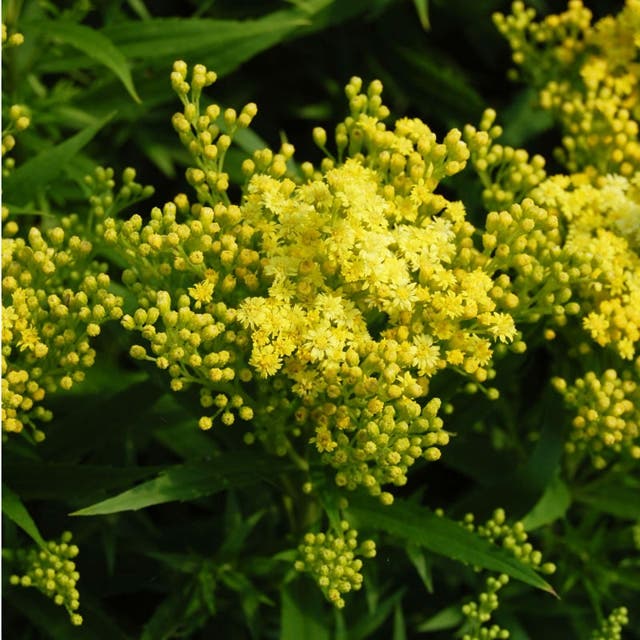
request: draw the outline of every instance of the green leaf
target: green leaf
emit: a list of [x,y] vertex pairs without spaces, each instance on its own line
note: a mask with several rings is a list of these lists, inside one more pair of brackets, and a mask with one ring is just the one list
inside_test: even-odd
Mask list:
[[[214,19],[197,17],[187,18],[154,18],[150,20],[119,21],[108,25],[101,31],[119,50],[126,58],[149,61],[155,68],[164,68],[174,60],[178,58],[201,62],[221,75],[227,74],[255,55],[296,35],[305,35],[348,20],[372,9],[372,0],[353,0],[346,2],[331,0],[309,0],[294,7],[278,11],[256,19],[236,20]],[[80,59],[76,60],[70,59],[44,61],[42,69],[55,72],[66,71],[86,63]],[[387,4],[389,0],[379,4]]]
[[100,129],[112,118],[114,114],[110,114],[94,125],[87,127],[70,138],[30,159],[20,166],[4,180],[3,191],[3,196],[5,200],[22,206],[32,199],[36,191],[49,185],[61,173],[71,160],[83,147],[87,145]]
[[463,619],[463,615],[459,605],[453,605],[441,610],[433,616],[422,623],[415,630],[422,633],[440,631],[450,629],[459,626]]
[[[477,516],[481,511],[491,512],[498,504],[513,518],[518,519],[523,517],[540,499],[549,484],[555,478],[561,461],[564,448],[565,436],[563,425],[557,418],[560,411],[556,413],[557,399],[550,394],[541,400],[543,407],[541,414],[542,427],[539,438],[526,464],[518,466],[511,465],[499,470],[499,474],[488,478],[456,504],[456,513],[474,512]],[[474,456],[491,459],[493,454],[488,451],[487,456]],[[504,463],[504,457],[500,456],[497,463]],[[472,455],[473,451],[466,452]]]
[[580,491],[574,494],[574,498],[578,501],[587,504],[601,512],[606,513],[622,518],[632,520],[640,520],[640,492],[635,488],[627,487],[616,484],[603,485]]
[[219,548],[218,553],[223,557],[231,556],[231,557],[240,555],[246,541],[249,536],[266,514],[266,510],[260,510],[243,519],[238,511],[239,521],[230,527],[223,543]]
[[[58,607],[50,600],[34,589],[14,588],[3,591],[3,598],[8,606],[15,609],[35,627],[39,634],[34,637],[43,638],[54,640],[68,640],[72,637],[70,633],[71,627],[67,613],[63,607]],[[24,629],[24,633],[21,637],[29,637]],[[99,635],[86,637],[99,638]],[[83,623],[83,632],[87,631]]]
[[140,640],[166,640],[177,637],[179,631],[183,626],[183,618],[193,596],[191,585],[187,581],[179,585],[173,585],[170,593],[158,606],[149,620],[145,623]]
[[46,33],[77,49],[92,59],[102,64],[112,71],[120,80],[135,102],[141,102],[134,85],[127,59],[123,54],[104,33],[81,24],[56,20],[36,24],[36,28],[40,28]]
[[528,87],[518,94],[511,104],[500,113],[500,123],[503,127],[503,133],[501,137],[501,142],[515,147],[519,147],[525,144],[530,140],[550,129],[554,123],[554,117],[550,111],[544,110],[537,105],[538,99],[537,90],[532,87]]
[[308,23],[296,11],[281,11],[256,20],[238,21],[234,20],[159,18],[143,22],[137,21],[120,22],[106,28],[104,32],[127,57],[153,61],[157,65],[165,65],[176,57],[197,59],[220,74],[228,73],[257,53],[279,43],[297,28]]
[[429,17],[429,11],[428,0],[414,0],[414,4],[423,29],[430,30],[431,27]]
[[466,113],[470,111],[479,111],[484,105],[484,100],[475,89],[464,71],[455,63],[453,59],[440,50],[433,48],[421,55],[417,53],[415,49],[407,46],[403,43],[398,43],[393,47],[394,53],[405,66],[405,72],[415,77],[416,87],[426,92],[445,107],[451,107],[457,110],[461,109]]
[[560,479],[556,477],[550,482],[541,498],[528,514],[522,519],[525,528],[529,531],[552,522],[561,517],[565,514],[571,503],[571,496],[569,490],[564,482]]
[[95,499],[108,490],[128,486],[137,481],[158,473],[160,467],[126,467],[120,468],[109,466],[46,462],[26,460],[15,461],[4,459],[3,464],[3,475],[11,480],[12,487],[25,499],[52,500],[69,500],[73,504],[83,500]]
[[159,423],[153,432],[153,437],[169,450],[184,460],[194,460],[201,459],[205,456],[214,456],[219,449],[218,443],[208,434],[197,428],[197,419],[185,411],[176,394],[168,394],[160,398],[151,411],[151,417]]
[[119,379],[127,377],[129,383],[125,389],[110,394],[108,387],[103,394],[93,393],[76,396],[69,394],[55,397],[63,407],[52,406],[56,420],[56,428],[49,431],[47,438],[38,448],[43,459],[61,462],[76,462],[83,458],[87,453],[102,449],[111,444],[119,446],[134,434],[144,433],[156,428],[162,418],[151,411],[160,396],[167,393],[156,384],[149,380],[135,382],[137,375],[122,371]]
[[394,612],[393,640],[407,640],[406,625],[404,618],[403,610],[401,603],[397,603]]
[[192,500],[218,493],[232,487],[248,486],[268,479],[290,467],[289,463],[268,456],[255,454],[232,454],[228,452],[214,460],[170,467],[156,478],[113,497],[70,514],[85,516],[102,515],[140,509],[159,504],[175,501]]
[[400,602],[405,592],[404,588],[397,591],[377,604],[375,608],[366,616],[360,617],[358,622],[353,626],[349,630],[348,636],[349,640],[365,640],[371,637],[374,632],[382,626]]
[[409,559],[419,575],[426,589],[429,593],[433,593],[434,590],[430,567],[428,565],[426,557],[423,549],[413,544],[408,544],[405,550]]
[[46,544],[32,518],[20,499],[13,491],[4,484],[2,486],[2,509],[3,513],[33,539],[39,546],[44,548]]
[[534,571],[503,550],[498,548],[464,528],[458,523],[445,517],[437,516],[429,509],[397,499],[391,506],[383,507],[373,499],[355,495],[349,499],[349,512],[356,518],[359,526],[382,530],[396,537],[452,559],[501,573],[505,573],[516,579],[555,595],[553,588]]
[[301,579],[284,587],[281,592],[281,621],[280,640],[299,640],[305,638],[311,638],[319,640],[329,640],[330,634],[322,614],[324,602],[319,588],[306,579]]
[[152,17],[145,5],[143,0],[126,0],[131,8],[138,16],[142,20],[148,20],[152,18]]

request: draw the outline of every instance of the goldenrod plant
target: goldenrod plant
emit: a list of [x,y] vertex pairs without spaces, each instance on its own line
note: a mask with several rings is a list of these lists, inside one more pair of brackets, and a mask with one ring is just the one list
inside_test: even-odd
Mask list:
[[[8,1],[3,8],[2,382],[4,619],[14,638],[301,638],[628,639],[640,637],[638,559],[640,468],[640,171],[638,161],[640,2],[594,8],[573,0],[559,14],[519,1],[460,11],[443,3],[313,0],[245,7],[229,1],[172,7],[132,1],[99,5]],[[302,53],[325,61],[307,69],[309,95],[301,98],[289,82],[306,66]],[[477,66],[498,61],[513,83],[497,88]],[[338,77],[326,62],[334,54],[352,60],[355,75]],[[484,35],[459,45],[446,36],[450,28]],[[399,28],[413,47],[411,53],[393,39]],[[352,47],[365,44],[364,63],[355,63]],[[503,36],[517,68],[507,72]],[[350,35],[331,51],[336,34]],[[299,56],[302,69],[284,67]]]

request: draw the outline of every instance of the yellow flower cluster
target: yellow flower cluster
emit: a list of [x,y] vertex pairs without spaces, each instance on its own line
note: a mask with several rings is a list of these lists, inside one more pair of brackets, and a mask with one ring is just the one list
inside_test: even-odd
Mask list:
[[[637,48],[640,43],[640,1],[628,0],[623,10],[615,17],[607,16],[593,25],[591,12],[578,0],[570,0],[566,12],[535,21],[535,11],[518,2],[513,3],[511,16],[495,15],[495,22],[512,47],[514,59],[530,82],[539,89],[542,108],[552,109],[564,133],[562,158],[571,174],[554,176],[531,185],[526,195],[558,220],[565,279],[579,308],[582,327],[598,345],[613,347],[623,359],[632,360],[636,354],[640,331],[640,199],[638,190],[640,149],[638,141],[638,86]],[[472,152],[472,160],[483,155]]]
[[34,587],[51,599],[59,606],[64,606],[69,614],[72,625],[80,626],[83,620],[81,615],[77,613],[79,606],[79,592],[76,587],[80,576],[73,560],[79,553],[78,547],[71,543],[72,535],[69,531],[62,534],[60,542],[49,541],[44,549],[37,547],[26,550],[21,549],[11,553],[10,560],[22,568],[23,575],[13,574],[9,580],[11,585],[27,587]]
[[513,3],[511,15],[495,14],[495,25],[508,40],[513,51],[513,61],[521,67],[526,78],[539,92],[541,106],[552,111],[562,125],[564,135],[559,157],[571,172],[584,171],[590,176],[614,173],[629,177],[640,169],[640,142],[638,138],[639,97],[637,52],[640,45],[640,1],[628,0],[618,16],[607,16],[592,25],[592,12],[579,0],[571,0],[565,13],[549,15],[539,22],[535,21],[535,11],[519,1]]
[[[238,113],[215,105],[200,109],[200,90],[215,80],[215,75],[196,64],[189,83],[186,64],[176,62],[171,80],[185,108],[173,118],[174,126],[197,163],[186,172],[200,202],[191,205],[184,194],[152,213],[147,224],[137,214],[122,223],[107,217],[102,225],[104,240],[123,254],[125,284],[137,297],[139,309],[122,319],[126,329],[139,331],[152,346],[135,345],[131,354],[169,371],[175,391],[199,385],[202,407],[214,407],[213,414],[201,417],[200,426],[208,429],[216,418],[229,425],[238,411],[242,420],[254,419],[247,441],[257,437],[278,454],[294,453],[291,437],[306,435],[328,465],[335,467],[337,484],[352,489],[362,485],[385,502],[393,500],[382,484],[404,485],[409,467],[420,457],[435,461],[450,438],[437,414],[441,400],[428,397],[430,378],[447,367],[482,384],[492,379],[495,348],[525,351],[515,322],[576,312],[559,251],[558,219],[528,200],[489,216],[481,250],[473,242],[478,230],[467,220],[463,203],[449,201],[435,191],[441,180],[463,170],[471,152],[456,128],[438,142],[434,133],[419,119],[401,118],[389,129],[382,120],[389,114],[381,99],[382,85],[375,80],[365,91],[357,77],[345,87],[351,114],[335,128],[336,157],[332,156],[324,129],[314,129],[314,140],[328,153],[319,168],[303,162],[301,181],[286,172],[294,147],[285,143],[278,154],[264,148],[242,164],[246,180],[239,205],[230,203],[222,159],[237,132],[249,124],[257,109],[250,103]],[[545,174],[535,158],[523,189],[538,184]],[[466,132],[476,151],[493,142],[484,132]],[[497,398],[496,389],[487,389],[488,397]]]
[[573,428],[565,449],[571,454],[588,452],[596,468],[603,468],[609,463],[612,453],[616,453],[616,460],[622,454],[627,455],[636,460],[640,459],[640,360],[636,360],[635,368],[619,374],[613,369],[608,369],[601,375],[591,371],[576,380],[570,387],[563,378],[553,378],[553,385],[562,395],[567,405],[578,413],[573,420]]
[[564,249],[569,263],[580,269],[581,278],[575,280],[575,288],[582,307],[581,312],[583,327],[600,346],[614,346],[622,358],[630,360],[634,357],[640,337],[640,210],[639,173],[631,180],[618,175],[599,178],[595,184],[588,182],[583,174],[554,176],[534,189],[530,196],[540,205],[563,221],[565,228]]
[[344,608],[345,602],[342,596],[350,592],[359,590],[363,582],[363,577],[360,571],[362,567],[362,560],[358,557],[371,558],[376,555],[376,547],[374,541],[366,540],[358,545],[356,530],[352,529],[347,521],[342,520],[338,531],[329,531],[325,533],[307,533],[298,550],[300,559],[295,562],[295,569],[301,572],[308,572],[317,582],[327,599],[338,608]]
[[542,553],[534,548],[528,540],[528,535],[522,522],[508,523],[504,509],[498,508],[484,524],[476,525],[474,514],[466,514],[462,522],[463,526],[470,531],[474,532],[480,537],[486,539],[493,544],[500,546],[512,554],[523,563],[545,574],[553,574],[556,569],[555,564],[548,562],[543,563]]
[[509,576],[501,573],[497,578],[491,576],[487,578],[485,590],[479,595],[478,602],[470,602],[462,606],[462,612],[467,621],[463,628],[462,640],[503,640],[510,637],[510,633],[495,623],[489,626],[493,612],[499,607],[498,591],[509,583]]
[[[100,325],[111,319],[118,319],[122,314],[122,299],[109,291],[110,280],[105,266],[92,260],[92,244],[60,226],[41,231],[35,225],[30,228],[26,238],[19,237],[18,223],[9,219],[3,227],[2,254],[2,416],[3,431],[20,432],[26,424],[30,427],[36,440],[42,440],[45,434],[36,428],[36,422],[51,420],[51,413],[42,406],[45,394],[61,389],[69,389],[84,378],[85,370],[94,363],[95,353],[89,341],[100,333]],[[5,208],[3,215],[9,215]]]

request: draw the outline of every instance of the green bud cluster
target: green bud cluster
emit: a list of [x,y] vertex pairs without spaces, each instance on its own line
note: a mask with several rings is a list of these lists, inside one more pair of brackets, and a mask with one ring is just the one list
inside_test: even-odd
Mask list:
[[9,432],[20,432],[26,424],[30,427],[36,440],[42,440],[45,434],[36,428],[36,422],[51,420],[51,413],[42,406],[45,395],[60,389],[67,390],[84,379],[86,369],[94,365],[95,353],[90,340],[100,334],[102,324],[122,316],[122,299],[110,292],[110,279],[106,272],[107,266],[92,259],[93,244],[71,232],[69,219],[63,221],[63,225],[41,231],[35,226],[31,227],[26,238],[20,236],[18,224],[9,218],[3,227],[2,256],[2,428]]
[[[2,176],[7,177],[15,167],[15,158],[8,156],[15,146],[16,142],[15,136],[28,128],[31,124],[30,111],[26,106],[19,104],[10,104],[8,107],[3,100],[2,109],[2,136],[1,145],[2,167]],[[9,36],[6,25],[2,22],[2,49],[16,47],[22,45],[24,41],[23,34],[16,32]],[[7,59],[3,57],[3,62]]]
[[599,469],[606,467],[611,461],[614,454],[616,461],[621,455],[628,456],[634,460],[640,460],[640,358],[633,371],[626,370],[620,375],[613,369],[607,369],[602,375],[591,370],[568,386],[566,379],[557,377],[552,380],[555,389],[562,395],[566,405],[576,411],[569,440],[564,447],[571,456],[586,453],[590,456],[593,465]]
[[[196,166],[188,169],[186,173],[187,182],[195,189],[199,201],[213,206],[218,202],[230,203],[226,192],[229,186],[229,175],[224,170],[224,162],[226,154],[232,143],[234,136],[238,130],[247,128],[257,113],[257,106],[253,103],[246,104],[239,114],[232,108],[222,109],[215,103],[200,111],[200,98],[202,89],[214,83],[217,78],[215,73],[198,64],[192,68],[191,83],[187,82],[188,68],[184,61],[175,61],[171,75],[172,85],[184,106],[183,112],[174,113],[172,123],[182,142],[196,162]],[[277,162],[277,167],[283,171],[276,171],[278,177],[286,172],[286,167],[283,162]],[[273,171],[274,159],[270,158],[271,162],[266,161],[253,166],[272,164]],[[251,172],[251,165],[247,164],[242,167],[245,172]]]
[[466,514],[462,522],[465,528],[476,533],[481,537],[496,545],[501,547],[510,553],[520,561],[537,571],[549,575],[554,573],[556,569],[555,564],[543,561],[542,553],[534,548],[528,540],[528,535],[522,522],[508,523],[504,509],[497,508],[492,515],[484,524],[477,525],[473,514]]
[[466,620],[463,628],[462,640],[504,640],[510,637],[510,633],[496,624],[489,624],[493,613],[499,605],[498,591],[509,583],[509,577],[505,574],[500,574],[497,578],[489,576],[486,581],[486,589],[479,596],[477,602],[470,602],[462,606],[462,612]]
[[599,629],[595,630],[591,636],[591,640],[622,640],[622,633],[623,629],[629,622],[628,611],[626,607],[616,607],[602,623]]
[[592,13],[580,0],[569,0],[567,11],[547,16],[535,22],[536,12],[534,8],[526,6],[525,2],[517,0],[512,3],[512,11],[510,15],[496,13],[493,17],[496,27],[508,41],[511,48],[514,63],[523,67],[523,72],[531,83],[537,84],[550,75],[558,74],[558,68],[576,70],[587,44],[579,37],[591,27]]
[[[253,418],[253,410],[246,403],[245,385],[252,380],[253,374],[246,362],[249,339],[246,332],[236,319],[236,303],[259,288],[260,262],[251,240],[256,230],[243,218],[237,206],[219,203],[213,208],[197,204],[190,206],[185,195],[180,195],[161,209],[154,208],[146,225],[137,214],[122,223],[110,217],[104,221],[104,240],[122,253],[128,265],[123,274],[123,282],[135,294],[139,305],[135,312],[122,317],[122,326],[129,331],[136,331],[151,344],[147,347],[137,344],[130,350],[133,358],[154,362],[159,369],[166,370],[171,378],[171,388],[175,391],[185,390],[195,384],[200,388],[200,401],[203,408],[211,410],[200,419],[200,428],[209,429],[217,417],[225,425],[233,424],[236,414],[245,421]],[[181,215],[186,217],[184,222],[178,221]]]
[[25,106],[17,104],[13,104],[5,112],[3,109],[3,122],[1,147],[2,155],[2,175],[5,179],[15,168],[15,159],[8,154],[14,149],[16,142],[15,136],[28,128],[31,123],[30,112]]
[[545,159],[540,155],[530,156],[526,150],[496,143],[503,131],[501,126],[495,124],[496,111],[488,108],[484,113],[478,129],[469,124],[464,127],[463,138],[469,149],[471,163],[483,186],[482,196],[484,204],[488,211],[500,211],[523,199],[534,187],[545,179]]
[[23,33],[15,32],[9,35],[7,27],[5,23],[2,23],[2,48],[8,48],[20,46],[24,43],[24,38]]
[[512,204],[508,210],[488,213],[486,225],[482,238],[484,253],[489,259],[485,268],[497,274],[491,295],[498,305],[525,322],[535,322],[544,317],[551,317],[558,325],[565,325],[567,315],[574,315],[580,312],[580,305],[572,300],[573,294],[571,285],[583,276],[577,267],[572,266],[562,245],[558,217],[539,206],[529,197],[518,204]]
[[365,558],[373,558],[376,554],[376,547],[374,541],[366,540],[358,545],[356,530],[351,528],[348,522],[343,519],[338,530],[325,533],[307,533],[298,549],[300,559],[295,562],[296,570],[309,573],[317,583],[327,599],[338,608],[346,606],[342,596],[350,592],[360,590],[364,578],[361,573],[362,561],[358,556]]
[[[484,186],[483,199],[489,211],[482,236],[482,267],[495,278],[491,295],[497,306],[521,322],[537,322],[543,318],[556,327],[564,327],[570,317],[580,314],[582,307],[575,294],[589,281],[585,263],[586,257],[567,246],[564,230],[564,218],[557,208],[549,206],[543,195],[548,190],[544,162],[541,156],[530,157],[524,149],[518,149],[494,143],[502,132],[501,126],[495,125],[495,111],[489,109],[484,114],[479,130],[468,124],[463,136],[471,152],[471,162]],[[556,336],[552,328],[547,331],[549,340]],[[518,343],[521,353],[524,349],[524,343]]]
[[9,579],[11,585],[35,588],[52,600],[59,606],[64,606],[68,613],[72,624],[77,626],[83,624],[82,616],[78,614],[80,594],[76,587],[80,577],[73,559],[79,554],[79,548],[74,544],[70,544],[72,537],[71,532],[64,532],[61,537],[60,542],[49,541],[44,548],[37,547],[26,550],[21,549],[11,553],[11,562],[21,567],[21,574],[12,574]]
[[72,223],[75,229],[85,227],[85,234],[99,239],[104,233],[104,219],[111,217],[115,217],[119,212],[132,205],[153,195],[154,187],[136,182],[136,172],[134,168],[130,167],[125,168],[121,176],[121,186],[117,189],[113,168],[96,167],[92,174],[84,177],[84,185],[88,193],[89,213],[85,222],[76,216],[72,216]]

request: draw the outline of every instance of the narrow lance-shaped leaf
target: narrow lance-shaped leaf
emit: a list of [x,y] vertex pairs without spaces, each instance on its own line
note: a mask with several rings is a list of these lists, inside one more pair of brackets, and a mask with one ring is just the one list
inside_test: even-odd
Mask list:
[[117,23],[104,30],[124,54],[132,58],[149,59],[161,57],[189,56],[198,53],[208,56],[210,51],[214,56],[221,55],[225,61],[230,57],[223,53],[229,50],[233,51],[236,62],[233,67],[258,52],[281,41],[295,28],[305,24],[305,20],[292,12],[283,11],[256,20],[238,21],[232,20],[163,18],[144,22],[134,21]]
[[174,585],[172,590],[168,596],[164,599],[156,609],[150,619],[145,624],[140,640],[166,640],[177,637],[179,630],[183,623],[181,617],[188,608],[190,602],[194,597],[193,591],[194,585],[187,582],[180,581],[178,584]]
[[306,580],[297,580],[294,586],[289,584],[283,588],[281,594],[281,615],[280,619],[281,627],[280,636],[281,640],[298,640],[304,638],[313,638],[319,640],[329,640],[330,634],[329,630],[325,625],[325,620],[322,614],[323,604],[321,595],[317,587]]
[[[255,55],[295,36],[306,35],[334,24],[339,24],[371,10],[372,4],[370,0],[352,0],[348,3],[337,0],[306,0],[289,9],[280,10],[256,19],[238,20],[211,19],[202,17],[184,18],[155,18],[147,20],[118,21],[108,25],[102,31],[126,58],[145,60],[157,68],[163,68],[174,58],[195,59],[213,69],[220,75],[224,75]],[[86,59],[65,58],[48,60],[42,63],[42,69],[49,71],[67,71],[75,66],[86,66]]]
[[159,504],[175,501],[191,500],[212,495],[233,487],[248,486],[286,470],[290,466],[287,462],[265,456],[226,453],[223,459],[188,464],[171,467],[154,479],[139,485],[114,497],[100,502],[70,514],[86,516],[107,514],[140,509]]
[[578,501],[588,505],[598,511],[616,516],[617,517],[632,520],[640,520],[640,491],[636,488],[611,484],[596,487],[592,487],[575,493],[574,498]]
[[438,516],[426,508],[397,500],[390,506],[382,508],[374,501],[358,495],[349,499],[349,511],[357,520],[359,525],[374,529],[382,530],[398,538],[426,548],[435,553],[476,566],[507,574],[514,578],[555,595],[553,588],[531,568],[523,564],[514,557],[467,530],[458,523],[445,517]]
[[110,114],[97,123],[84,129],[70,138],[30,159],[20,166],[4,180],[3,189],[4,202],[23,206],[31,199],[38,190],[47,186],[61,173],[71,160],[83,147],[87,145],[100,129],[112,118],[114,114]]
[[2,509],[3,513],[26,533],[40,546],[44,548],[46,544],[39,531],[36,524],[18,496],[4,484],[2,486]]
[[394,619],[393,636],[393,640],[407,640],[406,625],[405,621],[402,607],[401,603],[397,603],[394,610]]
[[377,604],[371,614],[358,620],[356,624],[350,628],[348,636],[349,640],[365,640],[373,635],[386,621],[400,602],[405,592],[404,588],[394,592]]
[[571,503],[571,495],[565,483],[556,477],[547,487],[542,497],[529,513],[524,517],[522,521],[526,529],[529,531],[552,522],[557,519],[563,517]]
[[67,500],[76,503],[101,497],[109,489],[116,490],[158,473],[159,467],[116,467],[108,465],[81,465],[73,463],[46,462],[20,459],[16,461],[4,460],[3,471],[6,477],[11,479],[12,487],[26,500]]
[[415,630],[422,633],[440,631],[450,629],[459,626],[463,619],[463,615],[459,605],[452,605],[441,610],[426,620],[417,627]]
[[47,33],[82,52],[92,59],[107,67],[118,77],[128,92],[135,101],[140,104],[141,100],[136,91],[127,59],[123,54],[105,34],[87,26],[70,22],[56,21],[46,21],[38,25]]
[[414,4],[423,29],[428,30],[430,29],[429,8],[428,4],[428,0],[414,0]]

